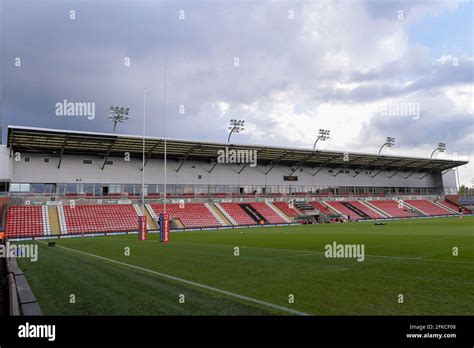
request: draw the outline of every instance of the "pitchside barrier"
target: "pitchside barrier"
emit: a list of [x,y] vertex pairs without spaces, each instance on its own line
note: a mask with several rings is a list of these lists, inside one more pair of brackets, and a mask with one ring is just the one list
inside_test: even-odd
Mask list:
[[[420,216],[415,216],[395,217],[391,217],[372,219],[368,219],[352,220],[352,222],[365,222],[382,221],[403,220],[424,219],[438,218],[455,217],[460,218],[460,214],[448,214],[444,215],[440,215]],[[461,216],[474,216],[474,214],[464,214]]]
[[[90,237],[103,236],[138,234],[138,231],[118,231],[114,232],[92,232],[81,234],[66,234],[51,236],[39,236],[31,237],[9,238],[10,241],[37,240],[42,240],[62,238]],[[290,226],[301,225],[301,223],[294,223],[256,225],[221,226],[208,226],[188,228],[169,229],[169,233],[192,231],[213,230],[218,230],[242,228],[262,228],[276,226]],[[355,220],[352,221],[361,223],[365,222],[382,221],[399,220],[424,219],[450,217],[455,217],[459,218],[460,214],[452,215],[419,216],[415,217],[381,218],[377,219]],[[161,230],[151,230],[147,230],[147,234],[152,233],[160,233],[160,241],[161,239]],[[474,216],[474,214],[463,214],[463,217]]]
[[18,316],[22,315],[29,316],[34,316],[43,315],[36,298],[32,291],[22,270],[18,267],[16,258],[6,257],[6,266],[8,278],[9,307],[11,316]]

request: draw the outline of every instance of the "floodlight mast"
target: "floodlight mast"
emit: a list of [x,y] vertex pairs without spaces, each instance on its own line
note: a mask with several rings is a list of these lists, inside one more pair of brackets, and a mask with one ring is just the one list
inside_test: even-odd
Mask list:
[[114,132],[115,134],[116,130],[117,123],[122,123],[127,120],[130,119],[129,114],[129,108],[123,107],[114,106],[110,106],[110,112],[108,116],[109,120],[114,123],[113,130],[113,134]]
[[380,148],[378,153],[381,154],[382,149],[385,147],[391,147],[395,145],[395,138],[393,137],[387,137],[385,142]]
[[438,145],[436,149],[434,149],[430,156],[430,158],[433,158],[434,153],[437,151],[441,152],[445,152],[446,147],[446,143],[438,143]]
[[324,141],[325,141],[330,138],[330,130],[324,129],[319,129],[319,134],[313,146],[313,149],[314,151],[319,140]]
[[239,133],[244,130],[245,130],[244,125],[245,127],[245,121],[243,120],[239,120],[231,119],[230,122],[230,126],[227,128],[231,131],[230,132],[228,136],[228,144],[230,141],[231,135],[234,133]]

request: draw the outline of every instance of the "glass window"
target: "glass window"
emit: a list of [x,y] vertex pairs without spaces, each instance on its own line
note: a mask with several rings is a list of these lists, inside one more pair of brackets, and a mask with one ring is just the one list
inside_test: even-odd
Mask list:
[[48,183],[44,185],[44,192],[47,193],[56,193],[56,184],[50,183]]
[[10,186],[10,191],[13,192],[30,192],[30,184],[28,183],[12,183]]
[[109,194],[112,193],[121,193],[122,191],[121,185],[119,184],[113,184],[109,185]]
[[[44,193],[45,185],[43,184],[31,184],[30,187],[30,191],[28,192],[39,193]],[[24,185],[23,183],[22,185]]]
[[10,188],[10,192],[20,192],[20,184],[16,183],[11,183]]
[[148,185],[148,194],[154,193],[158,193],[157,186],[156,184],[150,184],[152,185]]
[[93,194],[94,192],[94,184],[83,184],[83,192],[87,194]]
[[[131,184],[124,184],[123,187],[123,191],[121,192],[131,193],[135,193],[135,185]],[[140,191],[141,189],[141,185],[139,185],[140,187]],[[137,191],[138,193],[138,190]]]
[[65,194],[70,193],[76,193],[76,184],[72,183],[74,184],[65,184]]

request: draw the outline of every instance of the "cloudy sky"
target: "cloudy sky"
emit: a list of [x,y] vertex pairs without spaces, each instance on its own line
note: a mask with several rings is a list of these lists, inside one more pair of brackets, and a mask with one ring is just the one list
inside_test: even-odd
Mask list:
[[[236,1],[123,1],[113,0],[39,1],[1,0],[1,23],[2,104],[3,124],[108,132],[113,128],[107,117],[109,105],[129,106],[132,119],[117,128],[119,133],[141,134],[143,117],[143,88],[147,90],[147,135],[164,136],[164,67],[167,66],[167,137],[226,142],[228,123],[231,118],[246,119],[246,130],[232,140],[237,143],[277,145],[311,148],[320,128],[331,129],[331,140],[318,144],[320,148],[375,153],[388,135],[396,138],[396,146],[383,151],[393,154],[427,157],[440,141],[448,143],[445,158],[470,160],[470,164],[460,169],[461,184],[474,185],[474,112],[473,3],[468,1]],[[56,116],[55,104],[63,100],[95,103],[95,118]]]

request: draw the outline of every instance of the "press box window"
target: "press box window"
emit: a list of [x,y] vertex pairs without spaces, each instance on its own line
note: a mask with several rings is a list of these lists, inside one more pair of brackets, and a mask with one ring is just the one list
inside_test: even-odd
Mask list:
[[83,164],[92,164],[92,160],[83,160]]
[[30,184],[25,183],[19,184],[21,183],[12,183],[10,186],[10,191],[13,192],[29,192],[30,190]]

